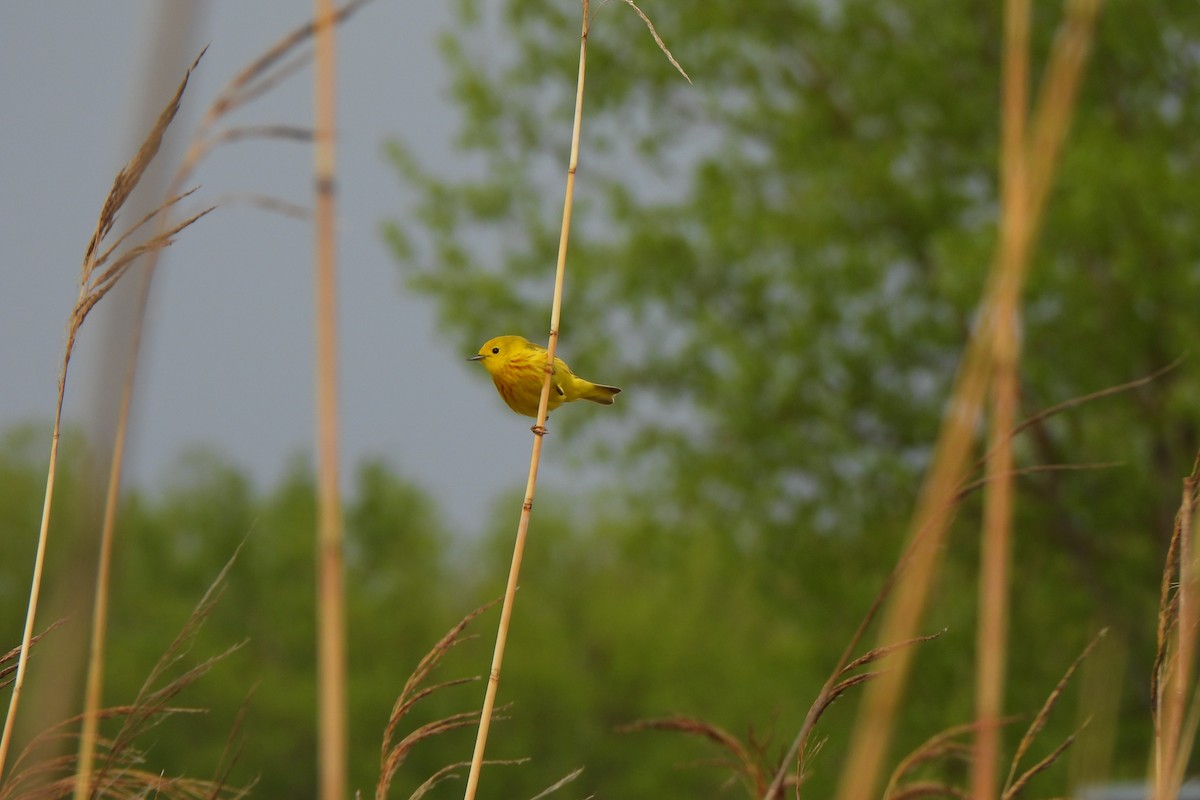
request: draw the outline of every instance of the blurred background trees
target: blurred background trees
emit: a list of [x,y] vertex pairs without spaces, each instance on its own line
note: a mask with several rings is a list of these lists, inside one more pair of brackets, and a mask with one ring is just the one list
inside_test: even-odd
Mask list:
[[[995,239],[1000,7],[987,2],[712,2],[644,7],[694,82],[684,82],[623,4],[601,5],[593,28],[576,217],[571,239],[562,350],[574,367],[627,389],[606,414],[557,413],[552,444],[572,450],[580,479],[575,495],[540,498],[500,698],[514,704],[494,735],[489,757],[535,759],[524,766],[488,768],[485,794],[528,797],[580,764],[580,795],[724,797],[722,768],[675,769],[713,754],[702,745],[664,734],[615,735],[615,725],[676,712],[697,715],[780,753],[895,560]],[[1031,275],[1021,384],[1023,414],[1151,374],[1194,349],[1200,294],[1200,143],[1200,5],[1154,1],[1107,4]],[[1063,793],[1067,781],[1143,775],[1150,732],[1147,692],[1164,544],[1196,449],[1200,378],[1193,357],[1155,381],[1040,422],[1018,438],[1019,465],[1120,463],[1115,467],[1030,474],[1019,483],[1009,710],[1034,710],[1097,628],[1110,627],[1092,692],[1074,691],[1041,740],[1047,750],[1093,714],[1077,761],[1044,776],[1043,793]],[[306,797],[312,788],[312,488],[305,469],[264,493],[229,463],[196,457],[161,496],[130,493],[119,563],[108,698],[128,698],[221,565],[242,545],[227,591],[197,646],[198,656],[246,638],[247,644],[195,688],[187,703],[214,711],[164,727],[155,758],[199,774],[213,765],[237,707],[252,690],[239,772],[260,777],[259,797]],[[463,0],[446,41],[468,178],[432,173],[396,141],[389,155],[414,202],[385,227],[409,284],[437,307],[443,331],[467,352],[499,332],[544,337],[578,42],[575,4],[541,0],[487,4]],[[467,542],[445,529],[431,500],[378,463],[360,467],[348,508],[353,778],[365,792],[375,783],[379,739],[394,697],[422,653],[463,614],[501,592],[516,502],[498,502],[490,539]],[[946,635],[921,647],[897,753],[971,716],[976,508],[967,498],[927,628]],[[19,432],[7,438],[0,460],[0,603],[20,608],[38,505],[41,437]],[[829,794],[851,716],[839,704],[823,724],[828,740],[811,765],[810,795]],[[401,774],[414,786],[439,767],[467,756],[468,737],[426,742]],[[448,661],[444,678],[486,671],[487,633]],[[1044,55],[1060,14],[1059,4],[1035,4],[1035,53]],[[477,705],[471,686],[430,698],[427,718]],[[19,638],[16,614],[0,617],[0,649]],[[484,46],[499,25],[510,48]]]

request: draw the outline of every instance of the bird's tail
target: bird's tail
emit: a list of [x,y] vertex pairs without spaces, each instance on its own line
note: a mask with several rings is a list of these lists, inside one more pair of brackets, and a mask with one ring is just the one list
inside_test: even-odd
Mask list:
[[616,387],[592,383],[587,381],[580,380],[583,391],[578,395],[582,398],[598,404],[607,405],[612,405],[616,394],[620,393],[621,389]]

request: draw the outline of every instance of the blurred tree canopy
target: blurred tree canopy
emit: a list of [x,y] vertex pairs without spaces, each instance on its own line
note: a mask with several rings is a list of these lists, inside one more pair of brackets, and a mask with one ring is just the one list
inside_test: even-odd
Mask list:
[[[599,451],[622,469],[612,493],[633,523],[639,556],[673,570],[680,553],[716,537],[743,557],[781,613],[820,607],[835,638],[846,636],[895,558],[996,241],[1001,4],[986,2],[756,2],[716,0],[702,5],[640,4],[695,83],[689,85],[660,52],[640,19],[621,3],[593,4],[580,166],[568,261],[561,345],[573,366],[625,386],[617,419],[556,420],[560,427],[605,426]],[[1133,655],[1124,686],[1119,768],[1140,774],[1149,723],[1145,699],[1164,543],[1197,446],[1200,373],[1193,358],[1200,293],[1200,137],[1200,5],[1153,1],[1104,5],[1067,147],[1037,247],[1025,304],[1021,397],[1023,415],[1151,374],[1184,355],[1183,364],[1148,385],[1068,411],[1031,428],[1018,441],[1019,465],[1120,463],[1114,468],[1029,475],[1019,485],[1010,706],[1033,708],[1095,627],[1111,626]],[[435,175],[398,141],[389,152],[415,203],[386,228],[411,286],[433,298],[444,329],[467,349],[503,331],[545,338],[577,68],[579,4],[557,0],[464,1],[443,44],[463,122],[458,140],[467,170]],[[975,548],[969,499],[930,627],[949,624],[953,640],[923,648],[914,695],[947,699],[934,713],[914,699],[911,719],[929,723],[969,709]],[[1035,83],[1064,10],[1061,3],[1037,3],[1032,21]]]
[[[527,765],[489,767],[482,786],[487,797],[528,798],[580,765],[587,770],[567,795],[732,797],[719,764],[676,770],[715,752],[674,734],[614,735],[614,725],[680,712],[703,718],[780,755],[895,559],[995,243],[1000,5],[880,0],[669,3],[640,3],[694,81],[683,81],[624,3],[594,4],[582,152],[563,318],[563,352],[574,366],[626,388],[612,414],[557,416],[553,423],[611,477],[588,498],[540,496],[500,693],[508,718],[494,729],[489,758],[534,757]],[[1151,0],[1105,5],[1075,120],[1036,254],[1025,309],[1022,403],[1025,414],[1157,371],[1193,348],[1200,297],[1200,143],[1200,4]],[[1114,628],[1090,692],[1072,686],[1038,743],[1047,752],[1088,715],[1120,714],[1118,725],[1091,725],[1075,748],[1094,760],[1046,772],[1041,794],[1060,793],[1071,779],[1142,776],[1150,734],[1147,692],[1163,546],[1197,443],[1200,376],[1192,356],[1159,380],[1048,419],[1019,438],[1020,465],[1120,461],[1115,469],[1030,474],[1019,485],[1008,708],[1034,710],[1099,626]],[[230,464],[193,457],[162,497],[130,493],[123,508],[112,611],[108,703],[127,702],[224,562],[241,546],[225,595],[195,646],[195,659],[247,641],[181,700],[213,711],[156,727],[152,766],[204,776],[214,767],[240,704],[250,694],[237,780],[258,778],[257,797],[310,797],[314,782],[313,487],[302,464],[281,485],[262,492]],[[412,285],[436,303],[444,329],[467,349],[502,331],[545,337],[578,50],[578,4],[561,0],[460,1],[443,49],[452,68],[467,178],[432,173],[398,141],[389,154],[415,201],[386,231]],[[508,505],[485,542],[456,540],[421,492],[380,464],[365,464],[347,497],[352,782],[369,795],[378,772],[379,740],[394,698],[422,654],[465,613],[500,593],[511,549]],[[947,633],[921,647],[896,752],[971,717],[976,499],[967,498],[926,627]],[[18,641],[43,479],[42,432],[18,431],[0,443],[0,605],[0,651]],[[398,777],[394,797],[470,752],[471,731],[421,743]],[[808,796],[829,794],[852,716],[840,703],[821,722],[825,745],[809,764]],[[487,672],[494,612],[439,671],[438,680]],[[482,686],[474,683],[424,700],[412,725],[479,705]],[[77,525],[88,509],[68,458],[55,525]],[[1053,37],[1060,4],[1034,4],[1035,76]],[[51,550],[57,580],[85,580],[73,554]],[[77,612],[53,637],[86,641],[86,615]],[[454,781],[430,796],[457,796]]]

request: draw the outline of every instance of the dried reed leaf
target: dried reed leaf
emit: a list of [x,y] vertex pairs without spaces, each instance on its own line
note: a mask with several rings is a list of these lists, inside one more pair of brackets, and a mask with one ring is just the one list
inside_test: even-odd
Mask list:
[[157,234],[150,239],[126,250],[118,257],[90,284],[89,296],[95,296],[88,308],[104,296],[135,260],[146,254],[156,252],[173,244],[177,235],[186,228],[215,209],[215,207],[209,207],[173,225],[169,230]]
[[623,733],[653,730],[679,732],[707,739],[731,753],[742,763],[752,763],[753,760],[748,751],[737,738],[720,727],[699,719],[682,715],[677,715],[671,717],[645,720],[617,727],[617,731]]
[[567,775],[532,798],[530,800],[543,800],[554,792],[577,779],[584,771],[584,767],[579,767]]
[[399,707],[394,707],[393,715],[397,720],[407,715],[418,702],[426,697],[446,688],[479,681],[480,676],[467,677],[449,680],[422,689],[414,693]]
[[[808,737],[824,713],[837,698],[854,685],[870,680],[870,676],[849,685],[837,684],[837,679],[848,671],[870,662],[895,649],[922,641],[921,637],[904,642],[877,648],[852,661],[851,656],[862,640],[894,586],[897,578],[905,563],[903,557],[880,588],[839,659],[838,663],[810,707],[800,728],[785,755],[781,760],[764,797],[768,800],[779,797],[787,781],[791,764],[795,761],[799,781],[805,759],[804,752]],[[939,633],[927,638],[935,638]]]
[[[496,604],[499,600],[493,600],[469,613],[445,634],[421,660],[407,680],[394,705],[385,729],[381,745],[381,760],[386,761],[397,726],[416,701],[426,696],[438,687],[418,693],[417,688],[452,648],[469,638],[462,635],[466,627],[475,619]],[[448,682],[446,686],[477,678],[471,678]]]
[[659,49],[682,76],[691,84],[692,82],[689,76],[667,47],[655,28],[652,22],[649,18],[637,5],[633,0],[624,0],[625,3],[630,6],[646,25]]
[[240,552],[240,544],[203,595],[176,636],[150,671],[109,750],[108,757],[96,772],[94,780],[98,785],[111,770],[119,765],[125,752],[136,738],[174,712],[168,706],[169,701],[209,671],[218,663],[242,647],[245,641],[233,645],[192,667],[162,686],[155,688],[170,669],[185,657],[204,623],[223,594],[228,574]]
[[1025,784],[1032,775],[1048,766],[1074,739],[1076,734],[1072,735],[1052,753],[1049,762],[1045,759],[1014,782],[1020,761],[1028,751],[1037,735],[1042,731],[1050,713],[1056,705],[1072,676],[1083,661],[1107,634],[1107,629],[1102,629],[1089,643],[1069,667],[1049,695],[1028,729],[1021,739],[1013,758],[1009,773],[1002,796],[1006,800],[1011,797],[1010,790],[1015,793],[1017,784]]
[[[448,779],[460,777],[453,771],[465,767],[469,767],[471,762],[464,761],[448,765],[440,769],[423,783],[410,795],[409,800],[421,800],[432,788]],[[498,760],[489,760],[484,763],[489,766],[504,765],[517,765],[528,763],[528,758],[520,759]]]
[[878,647],[871,650],[849,663],[839,671],[838,676],[844,675],[858,668],[879,660],[898,650],[937,639],[947,631],[943,630],[932,634],[914,637],[904,641]]
[[[382,738],[380,756],[380,774],[375,793],[377,800],[384,800],[397,770],[405,760],[409,751],[420,741],[429,737],[474,724],[480,718],[477,711],[457,713],[421,726],[393,745],[398,724],[419,701],[440,690],[479,679],[475,677],[454,679],[424,688],[420,686],[450,650],[473,637],[463,635],[466,628],[471,622],[499,601],[493,600],[466,615],[442,637],[420,661],[407,680],[393,707]],[[439,771],[418,789],[418,797],[449,775]]]
[[[242,700],[226,738],[220,759],[214,771],[213,783],[220,788],[225,786],[233,769],[240,759],[242,750],[241,741],[241,735],[251,699],[257,691],[260,682],[256,682]],[[257,779],[244,789],[244,793],[248,794],[257,781]]]
[[[146,758],[143,752],[133,747],[126,747],[119,753],[113,754],[114,742],[99,737],[96,742],[99,752],[107,756],[112,755],[112,768],[100,780],[99,776],[90,796],[109,798],[187,798],[191,800],[233,800],[246,796],[250,787],[228,787],[222,782],[182,777],[169,777],[145,769]],[[67,751],[78,736],[77,727],[83,717],[79,715],[64,721],[39,734],[28,744],[14,764],[8,780],[0,786],[0,800],[59,800],[72,794],[76,780],[77,755],[70,753],[49,758],[40,757],[43,753]],[[126,705],[101,709],[97,714],[102,719],[121,718],[139,710],[139,706]],[[172,707],[161,709],[164,714],[193,714],[204,713],[203,709]]]
[[377,785],[376,796],[377,800],[385,800],[388,790],[397,770],[403,764],[412,748],[422,740],[452,731],[474,725],[478,718],[478,711],[469,711],[451,715],[420,726],[391,748],[384,756],[381,766],[381,775]]
[[118,212],[137,185],[160,148],[164,134],[178,112],[183,95],[192,73],[205,53],[206,47],[188,68],[175,93],[163,110],[136,154],[125,167],[119,171],[99,216],[96,228],[84,254],[84,282],[86,282],[93,264],[93,257],[99,245],[111,230]]
[[933,736],[901,760],[893,772],[883,796],[884,800],[893,800],[901,781],[907,776],[921,766],[952,756],[959,757],[969,760],[972,752],[970,745],[957,741],[959,737],[977,730],[977,723],[969,723],[952,727]]
[[194,187],[169,199],[148,213],[137,223],[123,233],[95,259],[95,265],[99,267],[106,263],[116,250],[120,248],[128,238],[158,216],[162,212],[175,206],[183,200],[195,193],[200,187]]
[[313,215],[311,207],[292,202],[276,196],[258,193],[243,192],[222,194],[215,199],[214,204],[219,207],[224,207],[232,205],[246,205],[301,221],[309,221]]
[[1150,699],[1152,717],[1157,725],[1160,712],[1161,686],[1164,681],[1172,630],[1178,613],[1177,598],[1173,590],[1174,583],[1179,572],[1181,543],[1183,526],[1181,516],[1178,512],[1175,518],[1161,579],[1160,590],[1160,604],[1157,625],[1157,646],[1151,674]]
[[1011,435],[1014,437],[1028,428],[1062,412],[1090,402],[1139,388],[1152,382],[1179,367],[1186,360],[1186,354],[1177,358],[1169,364],[1148,375],[1123,384],[1110,387],[1085,395],[1070,399],[1045,409],[1024,420],[1014,428]]
[[63,381],[77,333],[91,311],[116,284],[136,259],[144,255],[156,253],[174,243],[174,238],[178,233],[215,209],[210,207],[177,224],[167,231],[122,253],[95,281],[85,286],[78,302],[72,312],[68,329],[68,338],[64,354],[63,376],[60,380],[60,404],[65,385]]
[[219,663],[243,647],[248,640],[243,641],[230,646],[223,651],[200,662],[160,688],[138,696],[113,744],[114,751],[118,751],[147,730],[163,721],[168,717],[187,710],[168,706],[167,702],[179,695],[182,691],[202,677]]
[[267,93],[307,66],[312,60],[313,56],[312,52],[302,52],[276,68],[269,74],[257,78],[237,90],[233,105],[223,106],[221,113],[226,113],[236,107],[248,104],[259,97]]
[[1018,796],[1032,778],[1052,765],[1075,741],[1082,727],[1070,735],[1049,754],[1023,773],[1017,780],[1006,787],[1001,796],[1001,800],[1011,800]]
[[758,763],[750,751],[735,737],[720,727],[699,719],[682,715],[676,715],[671,717],[645,720],[618,727],[616,731],[624,733],[648,730],[655,730],[679,732],[708,740],[733,755],[735,762],[720,762],[736,775],[740,775],[748,779],[756,786],[760,784],[762,777]]
[[463,761],[451,764],[441,768],[431,776],[424,782],[409,796],[409,800],[419,800],[425,796],[432,788],[448,779],[460,777],[454,771],[464,767],[470,767],[470,762]]
[[[314,35],[317,29],[317,20],[311,18],[308,22],[284,36],[235,76],[228,84],[210,110],[209,117],[214,118],[230,111],[262,93],[260,90],[248,89],[249,85],[258,80],[274,65],[289,54],[293,49]],[[332,24],[337,26],[370,0],[351,0],[336,11],[333,17]],[[275,85],[279,81],[275,80],[271,85]]]
[[270,125],[242,126],[224,129],[214,136],[212,140],[215,144],[230,143],[248,139],[280,139],[304,142],[314,141],[315,133],[312,128],[291,125],[275,124]]
[[[14,681],[9,676],[16,672],[17,666],[16,662],[19,657],[21,649],[19,645],[1,656],[0,657],[0,666],[10,661],[14,662],[9,666],[0,668],[0,689],[4,689]],[[41,633],[33,636],[30,641],[30,650],[47,635],[67,620],[63,618],[55,621]]]
[[818,711],[818,717],[823,714],[825,710],[850,689],[866,683],[883,674],[883,671],[873,671],[862,673],[845,679],[834,686],[828,694],[827,698]]
[[241,551],[242,544],[239,544],[232,555],[208,587],[179,632],[151,671],[139,692],[138,697],[141,698],[150,692],[152,687],[172,665],[178,662],[189,650],[204,623],[222,597],[226,587],[226,579]]
[[963,485],[956,498],[960,501],[986,485],[993,480],[1051,472],[1098,470],[1125,466],[1125,462],[1111,461],[1113,462],[1096,462],[1076,464],[1067,463],[1035,465],[1009,470],[979,479]]

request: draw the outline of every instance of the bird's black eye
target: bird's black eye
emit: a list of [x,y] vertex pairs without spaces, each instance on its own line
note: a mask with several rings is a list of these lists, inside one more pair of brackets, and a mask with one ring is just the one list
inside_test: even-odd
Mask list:
[[491,352],[493,353],[491,354],[499,354],[500,350],[498,347],[493,347]]

